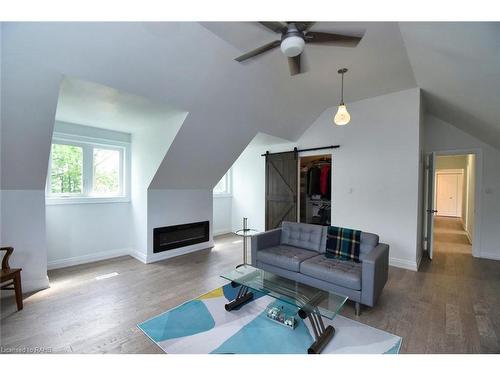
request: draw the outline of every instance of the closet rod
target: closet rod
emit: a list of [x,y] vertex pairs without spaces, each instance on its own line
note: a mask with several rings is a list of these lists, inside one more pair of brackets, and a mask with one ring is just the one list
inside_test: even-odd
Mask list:
[[274,155],[287,153],[292,152],[298,153],[299,152],[303,152],[320,150],[327,149],[333,149],[338,148],[341,146],[339,145],[330,145],[332,146],[318,147],[314,148],[302,149],[300,150],[295,147],[294,150],[290,151],[286,151],[282,152],[270,153],[268,150],[265,154],[261,154],[261,156]]

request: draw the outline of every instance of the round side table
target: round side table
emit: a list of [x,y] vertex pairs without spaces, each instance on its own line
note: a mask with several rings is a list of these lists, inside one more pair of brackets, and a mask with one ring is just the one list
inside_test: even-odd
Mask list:
[[247,227],[247,223],[248,219],[247,218],[243,218],[243,228],[234,232],[237,235],[243,238],[243,263],[236,266],[236,268],[248,264],[247,259],[248,261],[247,252],[248,247],[247,244],[247,239],[252,236],[257,234],[260,233],[258,230],[249,228]]

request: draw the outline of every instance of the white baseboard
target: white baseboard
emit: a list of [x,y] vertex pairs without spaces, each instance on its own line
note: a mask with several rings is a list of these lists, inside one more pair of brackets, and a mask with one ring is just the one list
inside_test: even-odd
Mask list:
[[134,250],[130,250],[129,255],[136,259],[145,264],[147,263],[147,255],[141,252]]
[[401,259],[390,257],[389,260],[389,265],[392,266],[409,270],[416,271],[418,270],[418,266],[417,262],[413,262],[408,260]]
[[481,251],[480,253],[480,257],[478,258],[481,258],[493,260],[500,260],[500,253],[498,252],[487,252]]
[[416,271],[418,271],[419,268],[423,257],[424,250],[422,249],[418,259],[417,258],[417,262],[416,267],[417,267]]
[[30,278],[23,278],[22,274],[21,273],[22,283],[22,288],[23,294],[37,291],[49,288],[50,287],[49,283],[49,279],[47,275],[43,277],[34,279]]
[[468,231],[466,230],[465,229],[466,236],[468,239],[471,245],[473,243],[472,239]]
[[48,262],[47,266],[48,270],[50,270],[83,264],[102,260],[109,259],[121,256],[128,255],[131,253],[131,249],[117,249],[115,250],[99,252],[86,255],[78,256],[64,259],[56,260]]
[[147,259],[145,263],[151,263],[183,255],[194,252],[213,248],[214,244],[213,240],[206,242],[189,246],[182,248],[176,249],[154,254],[148,254]]
[[[102,260],[110,259],[127,255],[131,256],[144,264],[151,263],[170,258],[198,251],[212,248],[214,245],[213,241],[207,242],[165,252],[149,255],[143,253],[132,249],[119,249],[107,251],[69,258],[51,261],[47,265],[48,270],[63,268],[71,266],[79,265]],[[48,288],[48,278],[46,284]],[[43,289],[45,287],[40,287],[39,289]],[[24,285],[24,279],[23,281],[23,287]]]
[[227,234],[232,233],[232,230],[230,229],[220,229],[222,230],[218,230],[213,232],[213,236],[217,236]]

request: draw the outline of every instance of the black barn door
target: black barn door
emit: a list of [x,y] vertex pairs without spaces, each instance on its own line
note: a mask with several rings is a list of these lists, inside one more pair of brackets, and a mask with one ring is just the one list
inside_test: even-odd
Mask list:
[[297,221],[297,212],[298,158],[296,152],[286,152],[288,153],[272,154],[266,155],[266,230],[273,229],[279,227],[282,221]]

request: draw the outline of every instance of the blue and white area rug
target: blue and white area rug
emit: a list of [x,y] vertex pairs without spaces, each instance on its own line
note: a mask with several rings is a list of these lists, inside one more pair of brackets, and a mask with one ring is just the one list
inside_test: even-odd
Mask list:
[[[179,354],[233,353],[240,354],[305,354],[313,341],[313,332],[308,320],[298,319],[298,325],[292,330],[268,319],[265,314],[269,307],[277,304],[274,298],[254,292],[254,299],[232,311],[226,312],[224,305],[235,298],[238,289],[233,288],[228,284],[163,313],[138,325],[141,330],[166,353]],[[341,354],[398,354],[403,338],[338,315],[332,320],[325,319],[325,324],[335,327],[335,335],[322,353]],[[280,307],[285,304],[279,302]],[[285,308],[292,309],[291,305]]]

